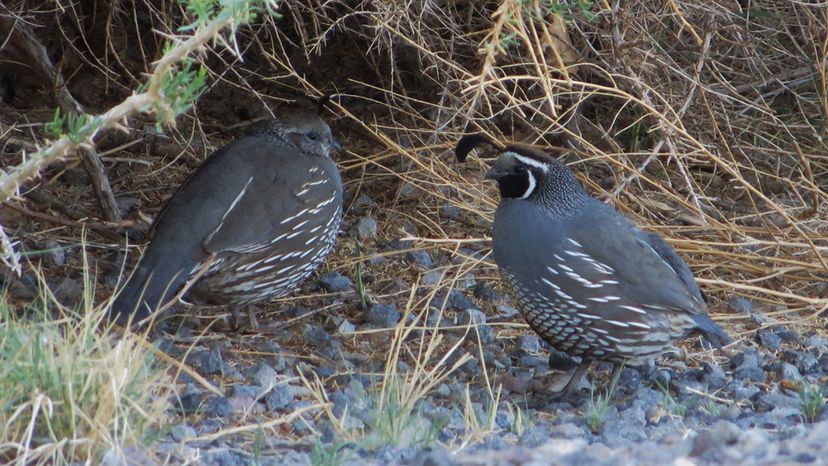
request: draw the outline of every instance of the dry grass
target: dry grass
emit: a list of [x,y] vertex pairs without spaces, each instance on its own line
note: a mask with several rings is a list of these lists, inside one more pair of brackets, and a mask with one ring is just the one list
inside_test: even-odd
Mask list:
[[66,464],[76,462],[99,463],[106,456],[123,458],[123,449],[147,441],[155,428],[165,420],[171,380],[146,352],[147,343],[137,336],[130,335],[120,338],[99,330],[106,307],[93,304],[94,277],[88,277],[83,302],[78,309],[67,309],[55,299],[42,279],[39,300],[28,308],[27,317],[20,317],[5,295],[0,300],[0,404],[3,408],[0,412],[0,454],[3,464],[17,465]]
[[[404,303],[407,310],[427,310],[435,292],[473,273],[478,281],[498,281],[494,264],[488,257],[491,214],[497,202],[496,191],[481,182],[486,161],[476,158],[462,167],[455,162],[450,149],[461,134],[473,131],[544,146],[566,158],[592,193],[609,202],[644,227],[662,234],[689,262],[711,302],[712,315],[733,333],[746,337],[757,328],[746,316],[726,310],[729,299],[746,296],[771,320],[821,330],[828,305],[828,206],[828,129],[828,11],[824,6],[793,1],[725,1],[609,1],[501,0],[497,2],[402,0],[328,1],[290,1],[281,20],[265,16],[238,32],[238,50],[243,60],[224,48],[204,54],[210,88],[195,110],[180,118],[165,149],[139,130],[99,151],[123,162],[113,169],[113,190],[139,198],[139,217],[149,217],[187,172],[249,117],[275,109],[299,95],[332,95],[328,118],[347,149],[338,160],[352,200],[366,193],[375,203],[362,212],[379,220],[379,237],[360,244],[363,257],[356,257],[356,239],[342,238],[330,265],[353,277],[368,257],[384,256],[386,264],[367,266],[366,293],[371,301]],[[185,12],[177,5],[119,4],[102,16],[112,19],[93,38],[74,4],[62,3],[72,14],[57,22],[62,35],[80,45],[77,80],[69,80],[70,89],[107,88],[114,103],[129,93],[160,54],[159,35],[150,31],[175,32]],[[371,357],[386,360],[380,399],[409,413],[447,368],[436,364],[452,346],[424,323],[425,316],[397,327]],[[440,284],[411,291],[387,290],[396,279],[418,284],[421,272],[400,258],[408,251],[382,249],[392,239],[411,240],[411,247],[449,258]],[[0,132],[6,140],[37,140],[36,112],[4,115]],[[7,228],[13,243],[23,234],[73,241],[80,227],[40,220],[39,228]],[[70,192],[66,198],[89,213],[97,211],[88,192]],[[322,404],[331,380],[308,381]],[[62,169],[44,173],[42,186],[58,188]],[[524,331],[519,324],[496,327],[500,339]],[[492,423],[480,418],[472,437],[485,435]],[[495,382],[483,379],[495,404],[500,396]],[[396,373],[399,358],[411,363],[411,373]],[[48,13],[29,10],[27,19],[42,20]],[[101,51],[89,46],[102,38],[110,47]],[[109,238],[99,241],[102,249],[120,246]],[[376,336],[360,334],[352,343],[364,338],[376,343]],[[126,44],[139,51],[125,59]],[[358,210],[349,202],[348,222]],[[447,215],[446,207],[457,207],[459,215]],[[329,298],[315,293],[302,299]],[[276,305],[298,301],[288,297]]]
[[[308,57],[314,69],[293,75],[296,84],[311,92],[335,92],[336,111],[361,136],[342,165],[350,176],[351,190],[361,192],[383,180],[381,209],[389,219],[404,218],[415,224],[420,246],[456,253],[462,239],[485,239],[496,196],[480,183],[481,166],[457,167],[450,154],[450,146],[462,132],[481,130],[501,139],[515,139],[543,145],[574,147],[569,159],[590,189],[645,226],[664,235],[687,258],[713,302],[715,317],[737,325],[743,315],[721,315],[725,303],[735,295],[748,296],[771,316],[817,326],[828,302],[820,285],[826,281],[827,230],[825,137],[828,100],[826,93],[826,10],[794,2],[752,2],[748,11],[731,2],[608,3],[587,1],[585,9],[538,1],[502,1],[495,10],[457,1],[440,8],[430,2],[364,2],[356,9],[334,1],[321,10],[296,8],[293,32],[282,27],[277,35],[298,34],[301,53],[266,55],[273,69],[297,69],[297,56]],[[325,52],[348,40],[363,46],[341,60],[363,60],[374,77],[341,75],[324,80]],[[462,222],[441,222],[439,208],[450,203],[464,210]],[[414,187],[421,196],[406,196],[405,190]]]

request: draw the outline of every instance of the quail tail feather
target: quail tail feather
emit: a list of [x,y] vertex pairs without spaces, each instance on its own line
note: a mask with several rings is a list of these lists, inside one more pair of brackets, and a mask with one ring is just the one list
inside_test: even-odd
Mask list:
[[733,342],[733,339],[717,324],[706,314],[698,314],[693,316],[693,319],[697,326],[697,330],[701,332],[707,340],[717,348],[721,348]]
[[186,282],[189,270],[194,266],[180,257],[144,257],[132,275],[116,297],[110,310],[110,320],[115,321],[118,325],[125,326],[131,322],[138,322],[148,317],[179,291]]

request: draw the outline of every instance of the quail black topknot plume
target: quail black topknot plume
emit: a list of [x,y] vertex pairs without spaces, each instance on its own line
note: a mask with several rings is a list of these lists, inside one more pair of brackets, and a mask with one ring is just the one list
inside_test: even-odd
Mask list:
[[259,123],[247,134],[210,155],[169,200],[152,225],[151,239],[136,269],[115,300],[110,315],[120,324],[140,321],[178,294],[187,281],[196,278],[184,296],[187,301],[199,304],[229,304],[240,305],[285,295],[293,290],[314,271],[332,249],[339,229],[342,211],[342,181],[329,152],[340,149],[327,124],[315,115],[296,115]]
[[[730,337],[710,319],[705,302],[689,268],[672,247],[656,234],[643,232],[619,213],[588,194],[565,164],[532,147],[511,144],[503,148],[485,178],[498,182],[501,199],[494,218],[493,245],[494,258],[524,317],[532,328],[553,347],[582,361],[560,395],[565,396],[573,391],[593,360],[616,362],[613,381],[622,363],[640,365],[652,360],[676,340],[694,332],[702,332],[710,342],[719,347],[730,342]],[[460,162],[479,143],[497,144],[480,135],[471,135],[460,139],[455,152]]]

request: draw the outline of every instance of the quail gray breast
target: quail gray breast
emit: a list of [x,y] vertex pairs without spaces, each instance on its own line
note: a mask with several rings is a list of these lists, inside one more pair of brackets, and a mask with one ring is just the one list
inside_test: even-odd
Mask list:
[[[593,360],[616,362],[614,377],[622,364],[640,365],[652,360],[677,340],[697,330],[718,346],[731,342],[729,336],[710,319],[705,302],[689,268],[672,247],[656,234],[643,232],[613,209],[589,195],[566,165],[533,147],[511,144],[501,151],[485,178],[498,182],[501,199],[495,213],[492,237],[494,259],[529,326],[556,349],[582,360],[561,395],[570,394]],[[462,161],[471,149],[487,139],[473,134],[461,140],[456,149],[457,157]]]
[[278,297],[291,292],[317,268],[334,246],[342,214],[342,184],[336,165],[330,157],[331,151],[340,148],[327,124],[317,116],[297,115],[263,122],[255,126],[249,133],[211,154],[171,197],[150,228],[151,239],[136,269],[116,298],[111,309],[111,318],[122,325],[141,321],[180,292],[187,282],[191,282],[183,299],[196,304],[228,304],[241,305]]

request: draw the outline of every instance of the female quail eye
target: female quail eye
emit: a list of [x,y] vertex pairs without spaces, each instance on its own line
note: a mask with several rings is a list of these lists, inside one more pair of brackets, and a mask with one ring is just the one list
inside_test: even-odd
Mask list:
[[311,140],[316,141],[318,138],[319,137],[317,132],[312,131],[312,132],[307,133],[307,137]]

